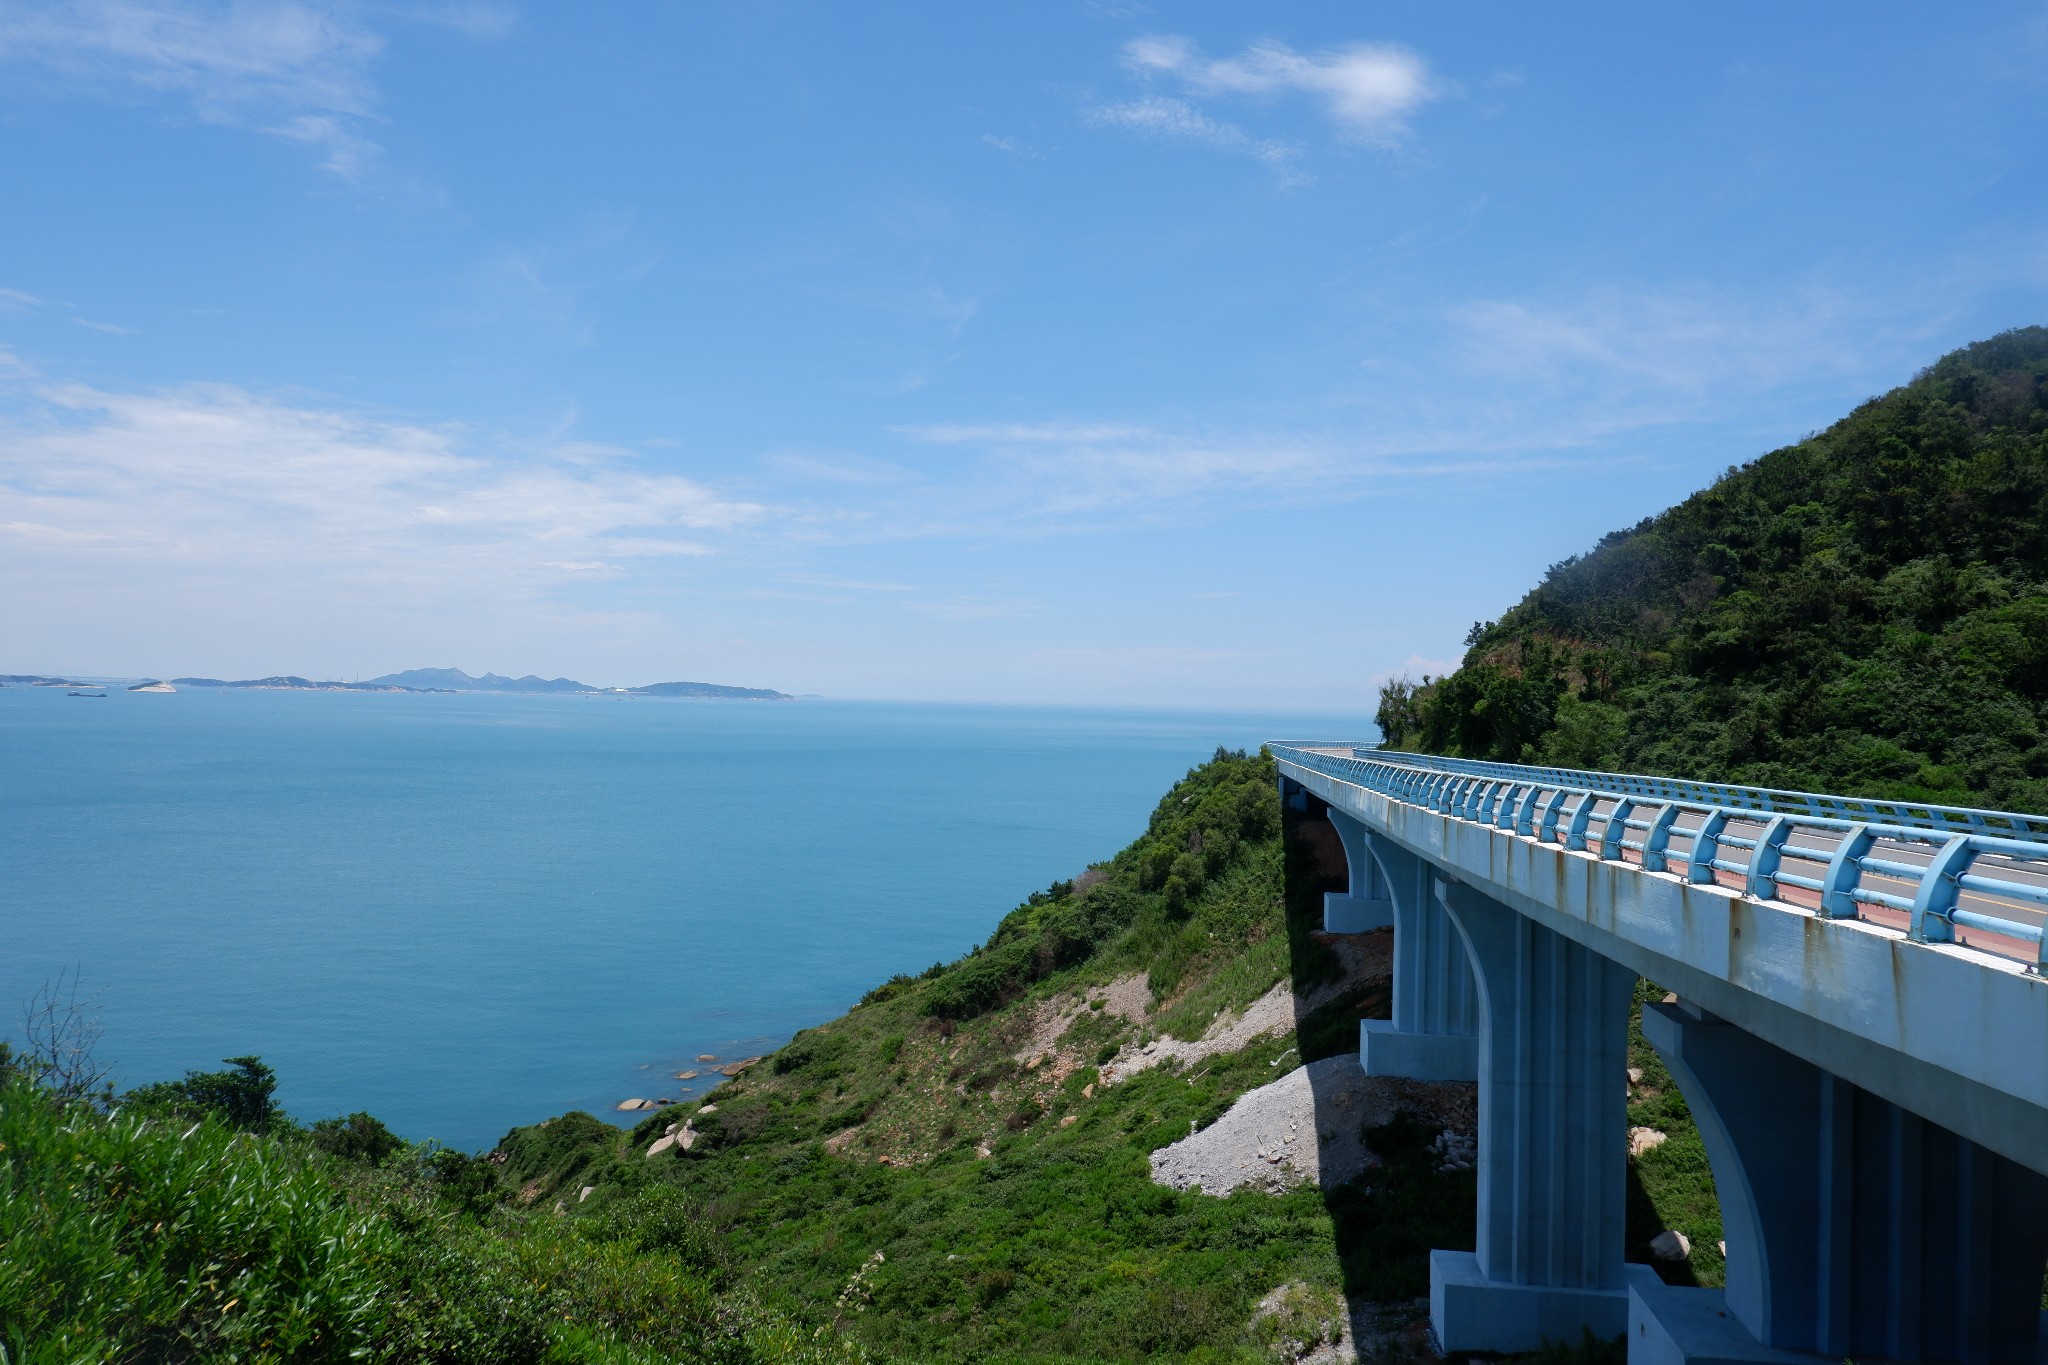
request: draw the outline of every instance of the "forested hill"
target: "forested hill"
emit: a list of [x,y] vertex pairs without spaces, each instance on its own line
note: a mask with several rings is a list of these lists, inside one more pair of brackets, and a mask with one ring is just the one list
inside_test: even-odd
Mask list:
[[1431,752],[2041,811],[2048,810],[2048,327],[2010,331],[1948,355],[1901,388],[1865,403],[1826,431],[1729,471],[1706,491],[1551,568],[1539,585],[1497,621],[1474,625],[1462,665],[1446,678],[1383,688],[1379,719],[1389,744]]

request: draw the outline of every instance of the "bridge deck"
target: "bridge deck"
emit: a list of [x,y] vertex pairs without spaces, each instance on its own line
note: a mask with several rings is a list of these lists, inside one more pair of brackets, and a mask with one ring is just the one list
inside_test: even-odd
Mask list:
[[1288,761],[1433,809],[1628,864],[1685,873],[1693,880],[1836,918],[1859,919],[1922,941],[1949,942],[2038,969],[2048,961],[2048,817],[1857,799],[1623,775],[1454,760],[1338,743],[1272,745]]

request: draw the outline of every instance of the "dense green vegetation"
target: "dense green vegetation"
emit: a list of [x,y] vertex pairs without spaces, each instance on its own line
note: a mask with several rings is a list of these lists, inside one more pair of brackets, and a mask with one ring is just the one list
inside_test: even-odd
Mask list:
[[1864,404],[1828,430],[1739,467],[1685,502],[1551,568],[1542,583],[1496,622],[1474,625],[1462,667],[1443,679],[1390,685],[1382,694],[1378,721],[1390,744],[1456,755],[1644,772],[1896,798],[2048,811],[2048,327],[2015,330],[1948,355],[1903,387]]
[[269,1104],[270,1072],[253,1058],[138,1092],[115,1106],[51,1087],[0,1049],[0,1362],[17,1365],[200,1361],[584,1362],[625,1365],[659,1361],[818,1362],[860,1358],[830,1330],[803,1329],[761,1309],[705,1240],[693,1209],[668,1190],[615,1201],[602,1216],[575,1220],[519,1215],[499,1204],[496,1170],[484,1159],[401,1143],[365,1114],[300,1131]]

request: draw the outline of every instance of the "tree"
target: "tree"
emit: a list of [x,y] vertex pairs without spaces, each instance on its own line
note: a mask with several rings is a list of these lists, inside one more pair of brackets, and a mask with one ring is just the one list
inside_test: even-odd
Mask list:
[[103,1031],[94,1009],[99,996],[80,997],[80,972],[73,968],[48,981],[22,1005],[21,1025],[25,1046],[19,1054],[0,1044],[0,1071],[10,1067],[24,1071],[64,1101],[77,1100],[104,1094],[110,1068],[98,1062],[94,1053]]

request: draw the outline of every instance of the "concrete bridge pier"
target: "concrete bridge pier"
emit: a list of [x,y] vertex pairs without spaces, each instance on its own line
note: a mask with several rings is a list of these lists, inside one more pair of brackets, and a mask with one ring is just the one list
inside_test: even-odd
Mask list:
[[1329,806],[1325,813],[1338,835],[1346,856],[1349,884],[1346,892],[1329,892],[1324,895],[1324,931],[1331,933],[1363,933],[1395,925],[1394,911],[1385,874],[1372,851],[1372,836],[1361,822],[1341,810]]
[[1478,1226],[1475,1252],[1431,1252],[1431,1307],[1434,1327],[1444,1351],[1527,1352],[1547,1340],[1577,1345],[1586,1329],[1604,1340],[1620,1336],[1628,1325],[1630,1279],[1656,1276],[1624,1262],[1625,1132],[1627,1023],[1634,973],[1467,886],[1438,879],[1435,893],[1469,955],[1478,995]]
[[2048,1249],[2048,1179],[1696,1008],[1680,1004],[1646,1006],[1642,1027],[1682,1087],[1707,1149],[1721,1205],[1727,1253],[1727,1289],[1682,1289],[1644,1280],[1632,1287],[1628,1333],[1631,1365],[1706,1365],[1733,1361],[1816,1362],[1877,1357],[1893,1361],[1951,1361],[1974,1365],[2036,1365],[2042,1357],[2041,1294]]
[[1433,872],[1424,860],[1386,839],[1376,837],[1346,813],[1332,808],[1330,815],[1344,839],[1348,857],[1356,845],[1388,896],[1394,929],[1392,1018],[1361,1020],[1360,1063],[1366,1074],[1429,1081],[1475,1081],[1478,1077],[1478,995],[1463,940],[1435,898]]

